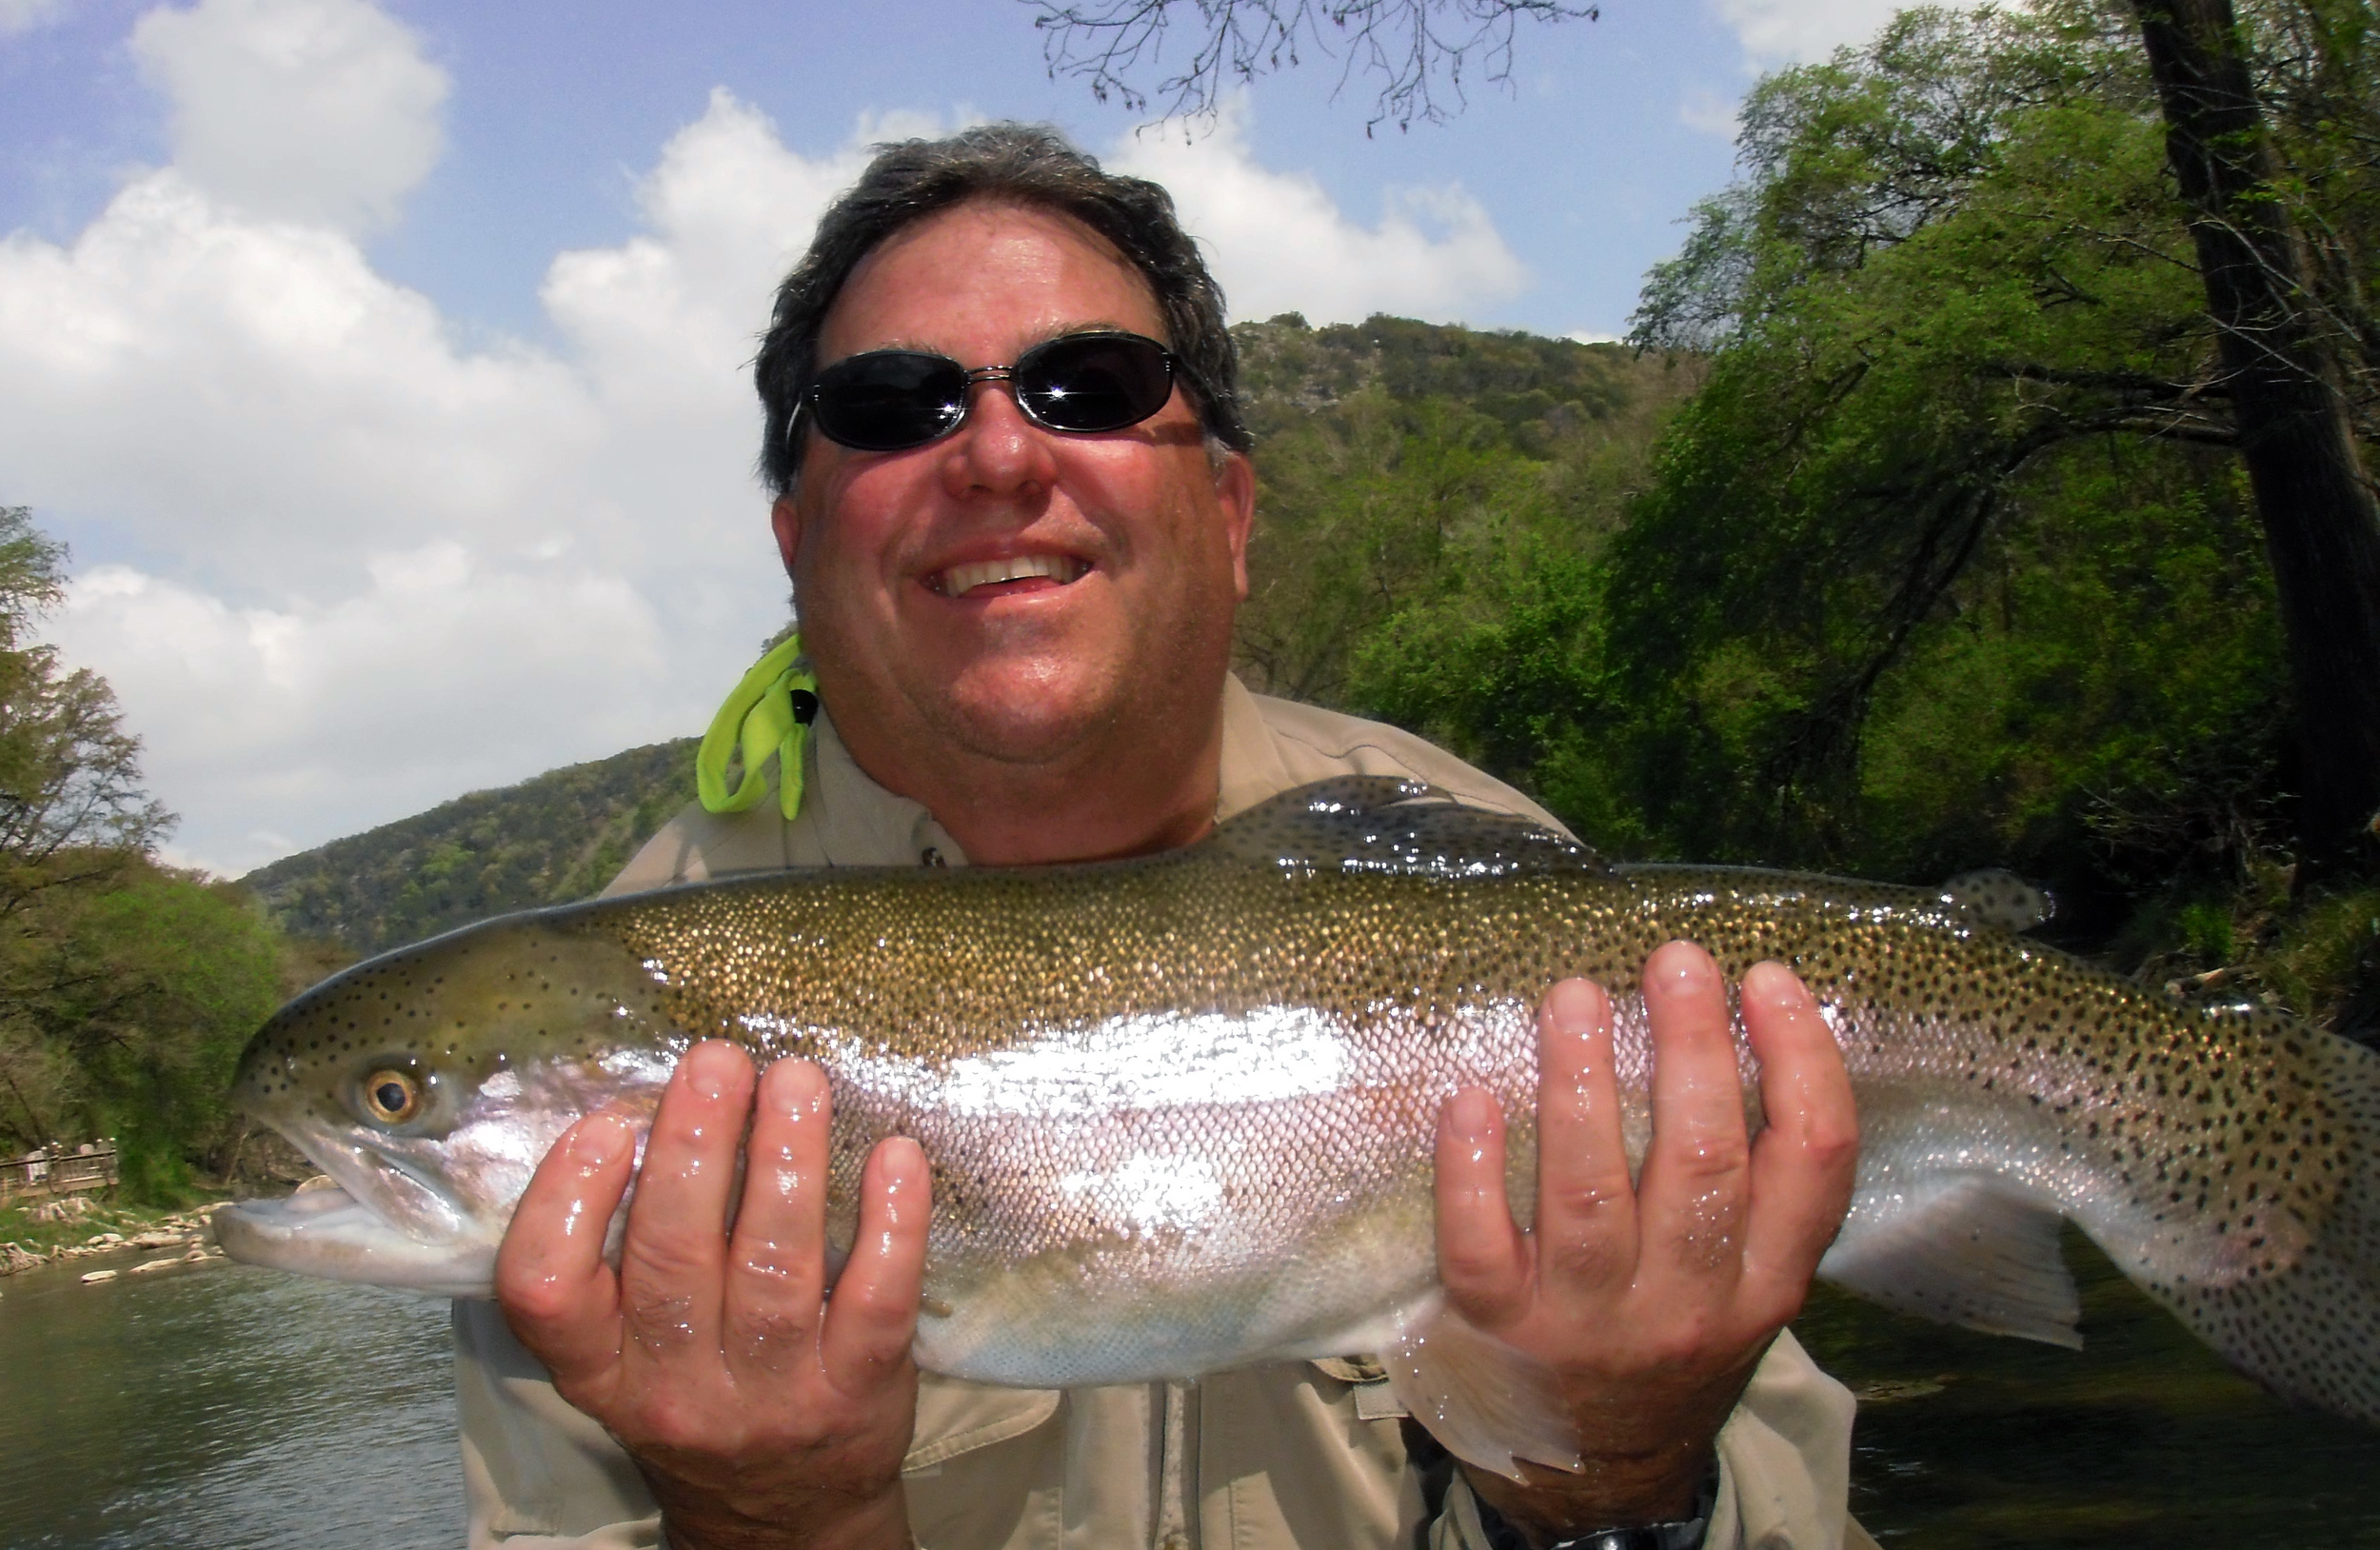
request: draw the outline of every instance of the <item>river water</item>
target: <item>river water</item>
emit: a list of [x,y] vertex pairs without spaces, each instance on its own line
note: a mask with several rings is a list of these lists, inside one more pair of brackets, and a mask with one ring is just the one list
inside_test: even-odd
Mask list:
[[[446,1303],[404,1294],[327,1283],[240,1265],[218,1265],[82,1286],[78,1273],[131,1255],[0,1279],[0,1550],[192,1546],[301,1550],[456,1550],[465,1538]],[[2225,1550],[2380,1545],[2380,1431],[2288,1409],[2227,1370],[2075,1237],[2068,1247],[2083,1284],[2086,1353],[1975,1336],[1899,1318],[1822,1289],[1797,1329],[1815,1354],[1865,1396],[1854,1443],[1853,1507],[1865,1526],[1894,1550],[2221,1544]]]
[[455,1550],[464,1540],[465,1511],[453,1410],[451,1348],[446,1302],[230,1264],[176,1269],[87,1287],[78,1275],[94,1267],[129,1267],[148,1255],[74,1261],[0,1280],[0,1545],[11,1550],[202,1546],[213,1550]]

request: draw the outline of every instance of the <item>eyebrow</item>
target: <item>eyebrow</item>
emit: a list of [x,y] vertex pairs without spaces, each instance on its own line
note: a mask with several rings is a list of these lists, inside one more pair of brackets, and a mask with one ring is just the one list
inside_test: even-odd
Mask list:
[[[1099,332],[1120,332],[1140,334],[1140,328],[1119,322],[1103,319],[1084,319],[1061,322],[1031,340],[1019,353],[1053,340],[1074,334]],[[852,353],[858,354],[883,350],[901,350],[934,355],[945,355],[944,351],[936,346],[908,336],[896,336],[890,340]]]

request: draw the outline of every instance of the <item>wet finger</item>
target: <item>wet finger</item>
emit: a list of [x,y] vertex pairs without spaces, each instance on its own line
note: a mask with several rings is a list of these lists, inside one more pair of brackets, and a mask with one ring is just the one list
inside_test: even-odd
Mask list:
[[1458,1307],[1476,1323],[1492,1330],[1524,1314],[1532,1293],[1529,1244],[1511,1216],[1505,1184],[1506,1146],[1502,1115],[1492,1094],[1470,1087],[1455,1094],[1442,1107],[1438,1127],[1435,1159],[1436,1228],[1439,1279]]
[[1754,1145],[1751,1165],[1751,1202],[1745,1232],[1743,1292],[1762,1321],[1783,1321],[1798,1311],[1817,1264],[1838,1230],[1854,1188],[1858,1150],[1858,1121],[1851,1084],[1835,1033],[1797,977],[1780,964],[1763,963],[1745,975],[1741,996],[1747,1031],[1761,1065],[1760,1087],[1766,1124]]
[[823,1291],[824,1224],[831,1113],[827,1083],[817,1066],[805,1061],[784,1060],[772,1064],[760,1078],[742,1201],[726,1254],[723,1339],[730,1368],[776,1374],[815,1354]]
[[738,1154],[750,1110],[754,1078],[750,1061],[739,1047],[720,1040],[695,1044],[678,1063],[656,1115],[629,1213],[621,1266],[621,1295],[628,1361],[673,1364],[689,1361],[717,1361],[727,1219]]
[[622,1338],[617,1278],[603,1257],[606,1231],[629,1181],[634,1158],[634,1133],[627,1123],[606,1114],[581,1120],[547,1152],[524,1193],[496,1257],[495,1293],[516,1336],[554,1373],[557,1382],[573,1387],[590,1384],[618,1362]]
[[1639,1183],[1640,1276],[1656,1265],[1680,1294],[1707,1302],[1731,1296],[1741,1270],[1742,1219],[1750,1186],[1749,1146],[1735,1043],[1723,979],[1709,955],[1694,944],[1674,942],[1656,951],[1644,970],[1644,990],[1654,1052],[1652,1097],[1654,1133]]
[[1535,1237],[1540,1285],[1546,1294],[1575,1304],[1596,1301],[1627,1284],[1636,1258],[1636,1202],[1626,1156],[1609,1002],[1601,987],[1584,980],[1567,980],[1551,988],[1538,1009],[1538,1187]]
[[907,1137],[891,1137],[877,1145],[863,1170],[861,1207],[854,1244],[828,1303],[821,1348],[826,1378],[841,1392],[851,1397],[874,1392],[906,1375],[918,1321],[931,1205],[931,1174],[921,1147]]

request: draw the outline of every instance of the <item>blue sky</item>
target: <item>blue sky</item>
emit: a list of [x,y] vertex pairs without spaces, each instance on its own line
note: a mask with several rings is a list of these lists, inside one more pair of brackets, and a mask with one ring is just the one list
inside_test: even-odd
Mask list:
[[1608,0],[1599,22],[1521,27],[1509,89],[1476,80],[1451,124],[1365,131],[1378,87],[1322,56],[1234,97],[1220,121],[1185,135],[1047,75],[1030,8],[1008,0],[851,4],[387,0],[0,0],[0,504],[23,504],[75,547],[76,585],[51,637],[116,686],[158,795],[185,817],[174,855],[227,874],[484,785],[696,728],[785,607],[748,461],[755,416],[741,374],[770,285],[873,139],[995,116],[1052,120],[1106,160],[1168,183],[1243,317],[1296,308],[1319,322],[1388,312],[1560,334],[1619,332],[1645,268],[1675,248],[1683,213],[1729,176],[1731,110],[1755,73],[1868,35],[1891,10],[1874,0]]

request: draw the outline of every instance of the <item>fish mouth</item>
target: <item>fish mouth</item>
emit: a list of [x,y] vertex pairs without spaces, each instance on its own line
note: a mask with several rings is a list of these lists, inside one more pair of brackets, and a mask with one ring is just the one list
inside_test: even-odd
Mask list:
[[392,1286],[452,1299],[491,1297],[496,1246],[427,1242],[401,1232],[340,1186],[304,1189],[288,1198],[242,1201],[217,1210],[212,1220],[219,1242],[229,1257],[240,1262],[331,1280]]
[[282,1123],[277,1128],[326,1175],[328,1187],[307,1188],[288,1198],[239,1202],[218,1211],[214,1219],[222,1247],[234,1260],[325,1279],[398,1286],[446,1297],[490,1297],[497,1240],[480,1231],[437,1184],[423,1176],[410,1160],[313,1125]]

